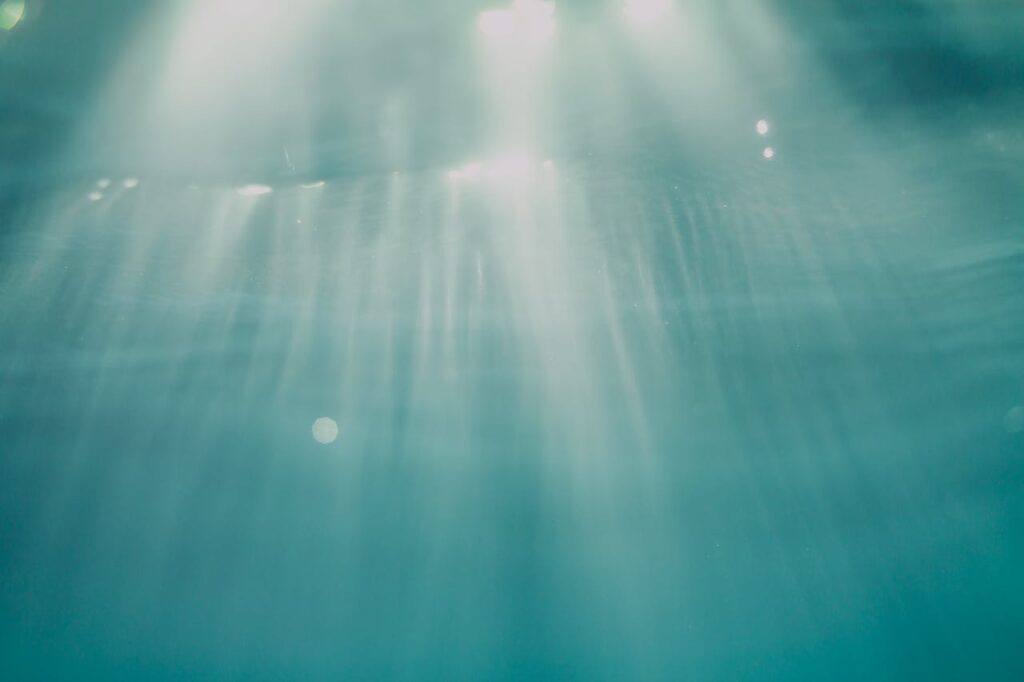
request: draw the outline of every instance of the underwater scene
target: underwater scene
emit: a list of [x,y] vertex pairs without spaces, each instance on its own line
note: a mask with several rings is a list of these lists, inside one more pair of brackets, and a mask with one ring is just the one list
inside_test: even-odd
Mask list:
[[649,681],[1024,680],[1024,2],[1002,0],[0,0],[0,677],[6,680],[511,680]]

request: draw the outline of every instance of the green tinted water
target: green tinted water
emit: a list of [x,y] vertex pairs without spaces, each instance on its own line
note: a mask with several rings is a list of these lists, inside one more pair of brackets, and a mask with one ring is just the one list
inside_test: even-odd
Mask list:
[[[618,9],[559,2],[556,33],[544,43],[481,44],[475,3],[383,3],[375,9],[308,0],[239,14],[237,3],[100,4],[85,15],[48,4],[5,37],[4,104],[22,132],[6,133],[0,280],[0,648],[10,679],[533,679],[628,680],[1017,679],[1021,678],[1024,442],[1024,127],[1020,9],[926,2],[889,11],[761,3],[676,3],[676,16],[627,28]],[[82,31],[105,26],[117,40],[101,45]],[[72,38],[82,44],[77,66],[58,47]],[[48,101],[63,113],[40,119]]]

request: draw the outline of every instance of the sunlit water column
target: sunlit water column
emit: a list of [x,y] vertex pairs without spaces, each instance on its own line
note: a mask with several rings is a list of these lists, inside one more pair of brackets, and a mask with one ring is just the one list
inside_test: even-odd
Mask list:
[[[523,1],[479,16],[484,86],[493,105],[491,154],[453,169],[446,179],[460,207],[460,220],[484,224],[496,255],[483,264],[502,291],[501,306],[510,317],[509,342],[519,368],[514,379],[535,409],[520,411],[520,429],[540,429],[538,443],[515,455],[539,468],[537,511],[545,520],[543,537],[559,537],[558,544],[545,549],[547,560],[566,569],[547,577],[554,601],[572,601],[579,592],[602,592],[601,619],[616,626],[590,634],[610,646],[616,640],[640,660],[653,654],[646,648],[652,634],[640,616],[653,596],[640,579],[649,556],[636,528],[656,525],[666,513],[662,476],[654,453],[667,435],[652,433],[648,416],[662,409],[655,403],[673,394],[672,379],[676,372],[651,280],[651,254],[626,236],[622,244],[608,241],[620,226],[597,217],[616,211],[638,232],[644,229],[618,200],[629,195],[629,179],[608,187],[579,159],[547,159],[547,146],[565,142],[554,138],[553,107],[569,104],[566,93],[552,92],[552,66],[578,64],[588,55],[559,53],[562,34],[555,3]],[[599,98],[621,85],[611,81],[592,84]],[[555,608],[547,628],[569,627]],[[636,303],[623,310],[625,302],[643,300],[644,312],[637,315]],[[597,154],[619,151],[602,146]],[[586,116],[586,104],[579,104],[579,114]],[[662,559],[675,562],[670,549]],[[479,214],[466,213],[473,204]]]
[[[735,34],[724,30],[699,3],[637,1],[616,5],[609,35],[630,35],[650,98],[634,104],[614,58],[603,63],[614,77],[592,88],[598,111],[615,104],[615,142],[598,147],[595,165],[548,152],[553,112],[568,104],[550,91],[548,67],[564,32],[553,3],[519,1],[464,20],[482,42],[482,87],[492,104],[488,140],[477,155],[418,173],[377,171],[348,178],[237,177],[221,182],[111,175],[39,201],[5,255],[19,260],[4,272],[5,415],[29,415],[31,427],[14,443],[21,471],[53,473],[31,492],[27,570],[10,591],[50,585],[53,611],[74,613],[129,650],[162,645],[187,659],[266,674],[360,659],[414,677],[431,654],[442,678],[481,679],[508,659],[533,655],[626,679],[648,679],[657,662],[699,668],[695,678],[728,678],[738,651],[755,662],[765,649],[790,651],[846,631],[847,614],[872,610],[921,554],[950,541],[967,520],[930,526],[926,514],[945,504],[932,486],[965,470],[918,454],[966,437],[982,415],[941,400],[941,380],[922,348],[972,337],[931,293],[926,249],[949,221],[935,206],[965,218],[974,208],[963,194],[907,199],[894,187],[918,185],[879,133],[850,127],[829,138],[812,166],[826,169],[833,155],[855,169],[836,180],[786,165],[796,123],[758,109],[755,81],[735,66],[734,45],[764,56],[787,39],[759,2],[746,5]],[[182,3],[155,51],[130,55],[70,157],[108,144],[111,112],[126,154],[188,166],[192,155],[232,160],[234,127],[243,119],[257,134],[302,123],[317,102],[291,81],[319,3],[197,2]],[[605,164],[634,150],[633,126],[652,110],[670,112],[680,177]],[[123,82],[145,56],[163,66],[140,108]],[[892,418],[909,404],[948,418],[917,435]],[[1017,397],[997,411],[996,427],[1018,436],[1024,419]],[[972,362],[985,367],[1014,360],[1013,350],[989,343]],[[349,106],[372,118],[378,93],[370,83]],[[967,284],[1003,272],[977,253]],[[829,79],[806,65],[796,73],[819,85]],[[834,88],[817,87],[814,102],[839,100]],[[965,317],[992,327],[992,308]],[[938,288],[961,297],[961,278]]]

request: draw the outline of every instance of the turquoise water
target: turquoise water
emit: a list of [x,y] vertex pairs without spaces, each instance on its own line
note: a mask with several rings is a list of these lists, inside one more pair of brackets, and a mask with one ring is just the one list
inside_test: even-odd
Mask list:
[[667,680],[1022,680],[1024,675],[1024,91],[1024,8],[1014,3],[909,2],[867,10],[856,3],[679,2],[647,23],[615,3],[558,2],[550,32],[543,12],[488,33],[487,3],[197,2],[27,3],[23,20],[0,37],[0,218],[0,668],[6,679]]

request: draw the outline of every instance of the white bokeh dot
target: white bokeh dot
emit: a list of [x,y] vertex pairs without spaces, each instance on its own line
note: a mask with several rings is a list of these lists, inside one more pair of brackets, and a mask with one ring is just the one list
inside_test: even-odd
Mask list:
[[334,442],[338,436],[339,430],[337,422],[330,418],[326,417],[320,417],[314,421],[312,428],[313,437],[318,442],[322,444],[329,444]]

